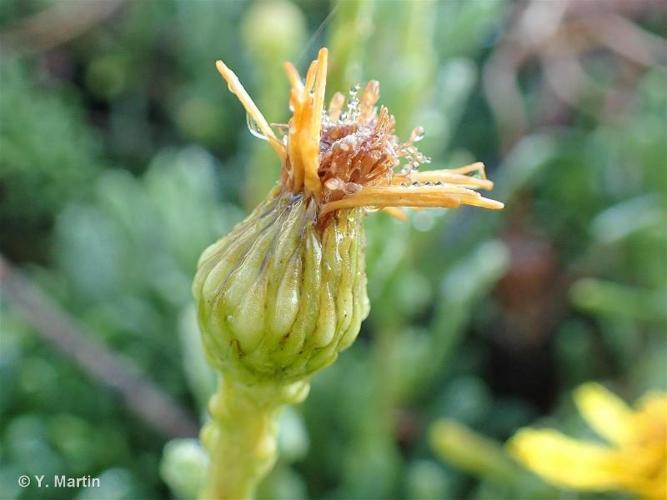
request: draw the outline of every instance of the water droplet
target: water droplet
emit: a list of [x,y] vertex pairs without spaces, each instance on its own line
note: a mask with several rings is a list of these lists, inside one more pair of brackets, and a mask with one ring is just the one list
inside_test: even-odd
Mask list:
[[260,127],[252,117],[248,114],[246,114],[246,118],[247,126],[251,134],[259,139],[267,141],[267,137],[262,133]]
[[338,190],[343,188],[343,184],[341,180],[337,178],[331,178],[326,180],[324,184],[327,189],[334,190]]
[[350,195],[358,192],[361,191],[362,187],[360,184],[352,182],[348,182],[344,184],[343,190],[345,194]]
[[358,93],[360,89],[360,84],[356,84],[349,90],[349,96],[345,112],[341,115],[340,120],[342,122],[354,122],[358,119],[359,113],[359,102]]
[[380,209],[379,207],[373,206],[366,206],[368,207],[364,207],[364,209],[366,213],[374,213],[379,211]]
[[414,128],[411,134],[409,141],[411,143],[417,142],[421,141],[424,137],[424,128],[420,126]]

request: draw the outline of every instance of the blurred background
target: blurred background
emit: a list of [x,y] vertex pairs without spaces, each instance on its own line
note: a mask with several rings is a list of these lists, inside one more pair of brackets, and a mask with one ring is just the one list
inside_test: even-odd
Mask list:
[[[332,366],[316,376],[307,402],[281,415],[279,464],[262,486],[261,499],[622,498],[612,494],[587,495],[560,491],[520,468],[504,451],[502,443],[523,425],[550,425],[577,437],[592,435],[572,405],[571,390],[585,381],[599,380],[630,402],[650,389],[667,389],[667,6],[652,0],[566,1],[463,0],[402,2],[370,1],[3,0],[0,4],[0,279],[2,284],[0,370],[0,494],[1,498],[110,499],[192,498],[201,469],[201,451],[194,441],[214,379],[202,358],[189,290],[198,255],[261,199],[277,179],[278,165],[269,147],[249,133],[243,111],[213,67],[219,57],[235,70],[270,122],[286,122],[288,89],[281,62],[291,59],[302,72],[321,45],[330,47],[328,94],[374,78],[382,83],[382,101],[397,118],[401,138],[419,124],[427,131],[419,149],[433,158],[430,168],[456,167],[480,159],[497,185],[491,197],[507,203],[499,214],[473,209],[414,212],[405,223],[381,213],[367,217],[370,314],[356,343]],[[20,473],[101,477],[101,488],[48,491],[17,487]],[[450,440],[433,449],[428,429],[443,417],[450,423]]]

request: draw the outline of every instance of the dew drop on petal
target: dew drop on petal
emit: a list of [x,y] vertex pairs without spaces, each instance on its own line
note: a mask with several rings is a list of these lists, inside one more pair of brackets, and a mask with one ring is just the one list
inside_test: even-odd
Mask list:
[[260,127],[252,117],[248,114],[246,114],[246,121],[248,129],[252,135],[262,140],[268,140],[266,136],[262,133]]
[[335,177],[333,178],[327,179],[324,184],[327,189],[332,190],[339,190],[343,188],[343,184],[341,180]]
[[352,182],[348,182],[344,184],[343,190],[346,195],[350,195],[358,192],[361,191],[362,187],[360,184]]

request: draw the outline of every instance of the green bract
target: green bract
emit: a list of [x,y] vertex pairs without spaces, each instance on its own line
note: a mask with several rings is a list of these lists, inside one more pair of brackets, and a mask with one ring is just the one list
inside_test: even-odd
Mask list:
[[331,364],[340,352],[351,345],[358,334],[361,323],[370,310],[366,290],[363,219],[363,209],[341,210],[323,228],[318,226],[315,200],[305,200],[303,195],[275,191],[227,235],[209,247],[201,256],[193,286],[205,350],[210,361],[218,370],[250,383],[298,381]]

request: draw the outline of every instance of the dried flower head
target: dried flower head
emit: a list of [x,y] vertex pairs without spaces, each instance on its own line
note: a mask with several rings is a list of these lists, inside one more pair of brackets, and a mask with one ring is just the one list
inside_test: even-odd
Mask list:
[[[424,135],[422,127],[417,127],[406,142],[402,142],[395,136],[395,120],[386,107],[376,108],[380,95],[380,84],[371,80],[360,93],[357,86],[351,91],[347,101],[341,93],[334,94],[326,111],[324,110],[328,52],[324,47],[310,66],[304,83],[293,65],[286,63],[285,68],[291,84],[290,107],[293,115],[287,127],[288,133],[281,140],[275,134],[234,74],[222,61],[217,61],[217,67],[232,92],[236,94],[245,108],[251,121],[271,145],[282,162],[281,189],[294,193],[302,193],[316,202],[321,225],[331,220],[331,214],[338,210],[361,207],[385,208],[390,207],[436,207],[455,208],[463,204],[501,210],[503,203],[482,197],[477,189],[490,190],[494,184],[485,178],[483,163],[476,163],[456,169],[419,172],[417,167],[430,161],[415,145]],[[470,173],[478,173],[481,178],[471,177]]]
[[[399,207],[456,207],[465,204],[494,209],[502,208],[503,204],[483,197],[475,189],[491,189],[492,183],[485,178],[481,162],[454,170],[417,171],[418,166],[429,161],[415,146],[424,133],[420,127],[414,130],[407,142],[400,142],[395,134],[395,121],[385,106],[378,109],[379,83],[370,81],[361,93],[354,88],[347,101],[337,92],[325,112],[324,105],[328,50],[322,48],[302,81],[293,65],[285,64],[291,87],[289,104],[293,114],[288,125],[278,126],[287,132],[279,139],[231,70],[220,60],[216,66],[246,110],[252,134],[267,140],[282,162],[281,182],[245,220],[201,255],[192,291],[198,303],[200,325],[207,355],[216,368],[247,382],[287,383],[301,380],[334,361],[339,352],[352,344],[369,309],[366,288],[363,218],[366,208],[382,208],[402,217]],[[481,178],[465,175],[478,172]]]

